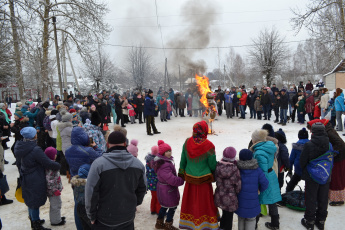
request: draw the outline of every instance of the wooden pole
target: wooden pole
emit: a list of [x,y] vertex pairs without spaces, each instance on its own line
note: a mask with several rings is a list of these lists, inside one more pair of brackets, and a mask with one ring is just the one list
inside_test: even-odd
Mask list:
[[64,83],[64,87],[67,91],[67,78],[66,63],[66,57],[65,53],[66,53],[65,43],[64,32],[62,32],[62,53],[63,65],[63,69]]
[[67,45],[67,50],[66,48],[68,57],[71,67],[74,77],[75,81],[78,91],[80,90],[79,87],[79,83],[78,83],[74,68],[74,66],[73,66],[71,58],[69,52],[69,48],[68,43],[66,43]]
[[181,77],[180,68],[180,64],[179,66],[179,76],[180,88],[180,92],[181,90]]
[[57,39],[56,22],[56,18],[55,16],[51,19],[53,19],[54,33],[55,44],[56,52],[57,65],[58,71],[59,84],[60,90],[60,97],[62,98],[63,93],[62,88],[62,84],[61,73],[60,64],[58,43]]

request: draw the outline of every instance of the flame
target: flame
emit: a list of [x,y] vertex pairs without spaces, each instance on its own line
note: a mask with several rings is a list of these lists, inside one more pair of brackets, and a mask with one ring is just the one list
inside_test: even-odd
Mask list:
[[210,94],[214,93],[210,90],[209,85],[209,80],[206,76],[202,76],[202,77],[196,74],[195,77],[197,83],[198,89],[200,93],[201,97],[200,102],[204,105],[206,109],[204,114],[208,115],[210,112],[217,113],[215,106],[208,103],[207,94],[212,93]]

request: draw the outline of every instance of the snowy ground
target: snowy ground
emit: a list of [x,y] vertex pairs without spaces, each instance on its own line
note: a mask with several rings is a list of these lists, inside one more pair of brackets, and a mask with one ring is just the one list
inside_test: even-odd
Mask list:
[[[127,124],[128,136],[130,140],[134,138],[139,140],[139,154],[138,158],[144,163],[145,156],[152,146],[157,144],[160,139],[171,145],[177,169],[180,161],[180,155],[184,142],[192,133],[192,127],[194,123],[200,121],[200,118],[180,117],[174,118],[168,122],[163,123],[156,119],[156,125],[158,129],[163,134],[151,136],[146,136],[145,124]],[[265,121],[261,121],[249,119],[244,120],[236,118],[227,120],[224,115],[217,119],[213,125],[216,135],[210,135],[209,140],[213,142],[216,147],[217,160],[221,160],[223,149],[229,146],[235,147],[238,152],[243,148],[247,148],[250,140],[252,131],[261,128]],[[18,174],[16,166],[10,165],[14,162],[14,158],[10,150],[5,151],[5,157],[10,163],[6,165],[4,174],[6,175],[10,186],[10,191],[5,195],[10,199],[14,199],[14,203],[6,206],[0,206],[0,215],[3,225],[3,229],[30,229],[27,210],[25,205],[16,201],[14,196]],[[62,179],[64,187],[62,194],[63,207],[62,208],[62,215],[66,217],[67,222],[65,226],[59,227],[51,227],[49,223],[49,200],[44,206],[40,208],[40,216],[46,220],[45,226],[54,229],[75,229],[73,211],[73,195],[71,187],[63,175]],[[151,196],[148,192],[142,205],[138,207],[135,222],[136,229],[143,230],[154,229],[156,217],[151,215],[149,209]],[[279,208],[281,230],[293,230],[304,229],[300,223],[303,213],[284,208]],[[342,229],[342,225],[345,212],[345,206],[337,207],[333,207],[329,206],[329,213],[326,225],[326,229]],[[297,124],[290,124],[282,128],[287,136],[289,152],[291,149],[291,144],[297,141],[297,133],[304,126]],[[266,229],[264,225],[265,221],[270,221],[269,217],[265,217],[260,220],[259,225],[260,230]],[[178,226],[180,207],[178,207],[174,218],[175,226]],[[237,230],[237,216],[234,215],[233,229]],[[271,121],[274,128],[277,129],[281,126],[276,125]],[[183,185],[180,189],[181,197],[183,193]],[[303,186],[302,181],[299,185]]]

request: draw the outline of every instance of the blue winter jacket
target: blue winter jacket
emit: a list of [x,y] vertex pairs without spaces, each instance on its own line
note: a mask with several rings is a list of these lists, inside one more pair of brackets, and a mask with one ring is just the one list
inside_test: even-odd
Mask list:
[[238,195],[238,208],[235,212],[237,215],[243,218],[252,218],[257,216],[261,211],[258,192],[260,189],[260,193],[264,191],[268,188],[269,183],[265,176],[263,172],[259,167],[256,159],[245,161],[238,161],[236,166],[240,169],[241,181],[242,185],[240,193]]
[[345,111],[344,98],[344,94],[342,93],[337,97],[336,98],[334,104],[335,102],[335,109],[336,111],[340,111],[344,112]]
[[284,166],[285,168],[289,168],[290,166],[289,157],[289,153],[287,148],[285,144],[284,144],[280,141],[278,141],[279,152],[277,157],[278,165],[278,171],[280,172],[281,167]]
[[35,113],[31,113],[31,112],[24,109],[22,109],[23,116],[25,116],[29,118],[28,124],[30,127],[34,127],[35,119],[39,111],[39,109],[36,109]]
[[152,167],[151,162],[154,160],[155,156],[156,155],[149,154],[145,157],[146,163],[146,169],[147,185],[147,189],[151,191],[156,191],[157,187],[157,181],[158,183],[157,175],[153,168]]
[[229,94],[225,94],[224,96],[225,100],[225,103],[232,103],[232,100],[230,92]]
[[272,141],[268,141],[264,142],[259,142],[255,144],[251,147],[254,153],[254,158],[257,159],[260,168],[261,168],[269,182],[269,187],[264,192],[260,193],[259,197],[260,201],[260,204],[273,204],[282,200],[281,196],[280,189],[277,176],[274,170],[272,170],[275,155],[277,148]]
[[78,173],[79,167],[85,164],[90,164],[96,159],[101,156],[102,156],[102,150],[96,146],[96,150],[91,147],[87,147],[89,144],[89,137],[88,135],[83,128],[79,127],[75,127],[72,131],[71,136],[71,142],[72,146],[66,149],[65,156],[70,168],[70,173],[72,177],[79,174]]
[[155,114],[155,106],[154,99],[148,96],[146,96],[144,104],[144,115],[145,117],[150,116],[154,116]]
[[300,164],[300,156],[304,146],[304,144],[308,142],[310,140],[308,139],[300,139],[297,143],[293,143],[292,145],[292,149],[290,157],[290,169],[292,172],[293,168],[294,166],[295,168],[295,174],[302,176],[302,170]]

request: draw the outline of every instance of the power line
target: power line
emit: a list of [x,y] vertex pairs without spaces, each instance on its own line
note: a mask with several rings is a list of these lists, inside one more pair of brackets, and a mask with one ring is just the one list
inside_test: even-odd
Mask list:
[[[198,50],[217,49],[226,49],[233,48],[252,47],[257,45],[259,44],[252,44],[238,45],[220,46],[200,47],[167,47],[161,48],[163,47],[145,46],[125,45],[113,44],[105,43],[101,45],[103,45],[116,47],[127,48],[137,48],[154,49],[158,50],[162,49],[169,50]],[[292,41],[280,42],[284,44],[295,43],[304,42],[310,40],[314,40],[312,39],[306,39],[304,40],[300,40]],[[266,43],[261,44],[262,45]],[[330,42],[332,41],[327,41]]]
[[[286,19],[280,19],[261,21],[253,21],[235,22],[225,23],[209,24],[191,25],[159,25],[159,27],[199,27],[216,26],[231,25],[242,24],[263,23],[268,22],[287,21],[292,19],[290,18]],[[156,25],[133,25],[135,26],[127,25],[116,25],[112,27],[123,28],[141,28],[139,27],[145,28],[156,27]]]
[[[290,9],[279,9],[277,10],[272,10],[254,11],[234,11],[222,12],[208,13],[204,13],[186,14],[166,15],[162,15],[159,17],[172,17],[189,16],[206,15],[210,15],[229,14],[236,14],[251,13],[270,12],[277,12],[286,11],[290,11]],[[127,17],[117,18],[107,19],[105,20],[110,20],[135,19],[151,18],[155,18],[157,16],[142,16],[138,17]]]

